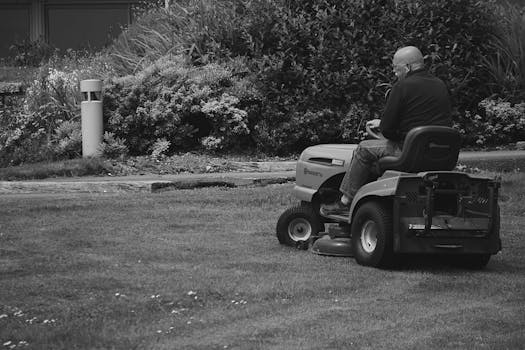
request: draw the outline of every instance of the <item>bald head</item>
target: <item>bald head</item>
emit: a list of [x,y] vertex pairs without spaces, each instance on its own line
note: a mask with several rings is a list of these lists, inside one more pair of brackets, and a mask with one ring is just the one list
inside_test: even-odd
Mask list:
[[422,54],[420,50],[413,46],[407,46],[398,50],[394,55],[393,59],[394,73],[399,79],[403,79],[407,73],[413,70],[423,68],[424,66],[424,59]]

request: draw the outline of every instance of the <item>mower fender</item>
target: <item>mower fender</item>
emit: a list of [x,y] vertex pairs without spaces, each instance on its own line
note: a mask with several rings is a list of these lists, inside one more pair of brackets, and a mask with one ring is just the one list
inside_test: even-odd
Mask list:
[[317,191],[313,189],[302,186],[295,185],[293,189],[293,195],[298,199],[301,201],[310,202],[312,202],[313,198]]
[[387,197],[395,195],[397,188],[399,180],[399,176],[395,176],[391,177],[381,178],[376,181],[367,184],[361,187],[356,194],[352,202],[350,209],[350,213],[349,222],[352,222],[352,217],[359,204],[368,198],[373,197]]

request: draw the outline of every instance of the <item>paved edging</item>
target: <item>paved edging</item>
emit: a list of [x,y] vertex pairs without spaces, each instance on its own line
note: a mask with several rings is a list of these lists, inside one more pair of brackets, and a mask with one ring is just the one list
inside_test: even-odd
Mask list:
[[0,193],[5,194],[40,193],[105,193],[128,192],[151,192],[151,187],[154,182],[144,181],[103,182],[94,182],[72,181],[63,182],[55,181],[32,181],[28,182],[22,181],[4,181],[0,183]]
[[[88,193],[157,192],[169,190],[188,189],[215,186],[231,187],[260,186],[271,184],[291,182],[295,181],[295,162],[255,162],[248,164],[248,168],[254,172],[243,172],[165,175],[145,176],[101,177],[63,178],[25,181],[0,181],[0,194],[49,193]],[[525,172],[525,151],[490,151],[488,152],[464,152],[460,153],[458,164],[490,170],[501,171],[521,170]]]
[[125,177],[115,178],[108,177],[90,178],[87,181],[81,178],[73,179],[50,179],[39,181],[0,181],[0,194],[49,193],[110,193],[133,192],[157,192],[169,190],[191,189],[207,187],[230,187],[264,186],[271,184],[283,183],[295,181],[295,171],[283,171],[279,172],[250,173],[212,174],[192,174],[165,176],[154,179],[135,177],[130,180]]

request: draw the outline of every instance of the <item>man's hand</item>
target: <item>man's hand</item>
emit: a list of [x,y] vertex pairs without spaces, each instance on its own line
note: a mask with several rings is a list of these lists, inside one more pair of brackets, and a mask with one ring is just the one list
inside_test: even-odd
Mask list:
[[380,124],[381,119],[374,119],[366,122],[366,126],[370,129],[378,129]]
[[369,136],[375,139],[384,139],[384,137],[381,133],[379,129],[380,123],[380,119],[372,119],[374,120],[367,121],[366,124],[366,131]]

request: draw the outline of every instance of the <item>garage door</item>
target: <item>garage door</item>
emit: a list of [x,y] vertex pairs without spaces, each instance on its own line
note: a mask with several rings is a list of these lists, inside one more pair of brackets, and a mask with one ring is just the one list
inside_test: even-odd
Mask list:
[[0,39],[0,57],[8,56],[9,52],[9,47],[15,43],[20,43],[29,40],[30,32],[30,6],[21,4],[22,5],[14,5],[4,6],[0,5]]
[[76,49],[84,48],[99,49],[106,45],[121,32],[121,27],[129,24],[129,9],[127,4],[117,5],[90,5],[50,6],[46,8],[46,27],[48,40],[51,45],[64,50],[69,48]]

